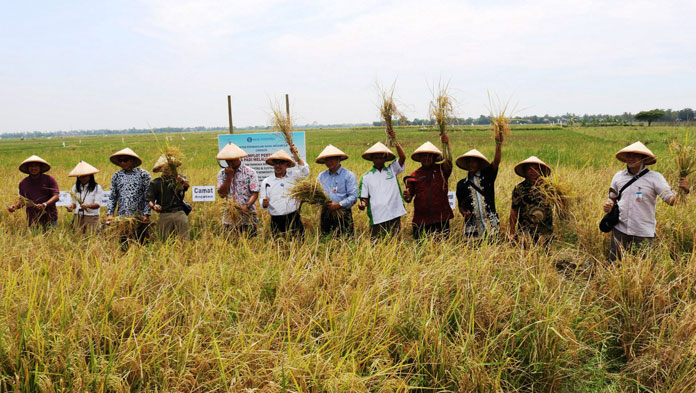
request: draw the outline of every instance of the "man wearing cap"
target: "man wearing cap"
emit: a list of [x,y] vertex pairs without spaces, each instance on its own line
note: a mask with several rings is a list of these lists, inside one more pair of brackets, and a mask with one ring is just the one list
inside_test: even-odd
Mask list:
[[[617,202],[619,207],[619,221],[612,230],[610,246],[610,261],[622,258],[622,250],[626,250],[632,247],[651,244],[655,236],[656,219],[655,214],[656,205],[658,196],[669,205],[674,205],[677,199],[676,194],[670,187],[663,175],[657,172],[649,170],[645,167],[656,163],[656,157],[645,145],[638,141],[618,151],[615,158],[626,164],[626,169],[616,173],[611,182],[609,195],[603,206],[604,211],[608,213]],[[679,182],[679,188],[686,193],[690,191],[687,179],[683,177]]]
[[[411,156],[413,160],[421,163],[421,167],[405,178],[406,186],[403,197],[408,204],[414,199],[414,214],[412,224],[414,238],[418,239],[427,234],[436,234],[449,235],[450,226],[449,222],[454,216],[449,204],[447,183],[452,171],[452,162],[445,159],[441,151],[430,142],[426,142],[417,149]],[[447,135],[441,137],[443,143],[448,143]],[[446,160],[440,164],[436,162]]]
[[528,239],[535,243],[548,244],[553,236],[553,211],[549,202],[539,188],[542,176],[548,176],[551,172],[551,168],[537,157],[532,156],[514,166],[515,174],[526,179],[514,187],[511,199],[511,208],[509,222],[509,234],[511,239],[516,239],[519,231],[524,235],[524,239]]
[[12,205],[8,206],[8,211],[12,213],[21,207],[26,206],[26,213],[28,221],[30,227],[40,226],[45,229],[56,225],[58,216],[57,209],[55,205],[59,198],[59,188],[55,179],[51,176],[46,174],[51,168],[49,163],[36,155],[32,155],[21,163],[19,167],[20,171],[29,175],[19,182],[19,194],[23,199]]
[[150,208],[160,214],[157,227],[161,238],[165,240],[175,236],[182,240],[188,240],[190,236],[190,229],[186,210],[190,207],[184,201],[185,194],[189,187],[189,183],[185,176],[179,173],[177,168],[181,166],[181,161],[173,156],[165,154],[159,157],[152,170],[153,173],[162,172],[161,176],[151,181],[145,198]]
[[297,150],[294,145],[289,148],[297,159],[297,163],[282,149],[274,153],[266,159],[266,163],[274,167],[274,174],[264,179],[261,185],[260,196],[262,200],[261,207],[269,212],[271,219],[270,226],[273,234],[283,234],[289,232],[301,235],[304,231],[299,210],[299,203],[289,196],[291,190],[295,185],[298,179],[309,177],[310,171],[309,166],[299,156]]
[[94,175],[100,171],[86,162],[80,161],[73,170],[69,173],[68,177],[77,177],[71,191],[72,195],[72,203],[67,209],[74,212],[74,225],[76,229],[93,234],[99,230],[100,222],[99,224],[101,202],[103,194],[103,190],[101,186],[97,184]]
[[496,139],[496,149],[492,164],[479,150],[473,149],[457,158],[455,162],[457,166],[467,171],[467,177],[458,182],[456,193],[458,204],[458,208],[465,221],[465,236],[469,238],[477,238],[487,233],[497,232],[500,223],[495,206],[495,191],[494,186],[497,176],[502,153],[502,139]]
[[226,215],[223,218],[223,222],[228,230],[235,230],[241,233],[245,233],[249,236],[255,236],[257,232],[258,222],[255,204],[259,194],[259,185],[258,176],[255,170],[243,164],[241,158],[249,156],[246,152],[233,143],[229,143],[217,154],[216,159],[225,161],[228,166],[219,171],[217,177],[217,189],[220,196],[227,199],[231,198],[239,204],[242,213],[238,222],[231,222]]
[[107,207],[106,223],[110,225],[113,215],[135,217],[142,220],[131,234],[121,237],[121,242],[124,246],[128,240],[135,238],[139,243],[144,243],[149,222],[150,208],[145,198],[152,176],[146,171],[138,167],[143,163],[140,158],[131,148],[126,148],[111,155],[110,162],[122,168],[112,176],[111,185],[111,190]]
[[322,207],[320,219],[321,232],[325,235],[334,234],[343,234],[352,235],[354,231],[351,207],[356,203],[358,192],[357,179],[354,173],[342,167],[341,161],[348,159],[347,155],[339,149],[329,144],[319,155],[315,162],[321,164],[325,164],[327,168],[319,174],[318,179],[324,191],[332,201],[326,205]]
[[396,235],[400,230],[401,225],[400,221],[401,217],[406,214],[400,186],[397,176],[405,170],[405,164],[406,156],[400,144],[396,141],[394,131],[390,129],[386,132],[394,139],[399,158],[385,168],[385,162],[396,158],[392,151],[379,141],[369,149],[363,153],[362,158],[373,162],[373,168],[363,174],[360,181],[359,188],[360,201],[357,207],[361,210],[367,208],[367,212],[370,222],[371,237],[375,238],[387,234]]

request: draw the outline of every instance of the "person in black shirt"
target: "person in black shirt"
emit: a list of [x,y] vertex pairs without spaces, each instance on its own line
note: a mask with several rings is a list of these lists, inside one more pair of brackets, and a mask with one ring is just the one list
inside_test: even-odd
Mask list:
[[190,237],[190,229],[186,210],[190,207],[184,201],[184,196],[189,187],[189,183],[185,176],[178,173],[177,169],[181,164],[180,160],[168,155],[161,155],[152,170],[154,173],[161,172],[161,176],[151,181],[145,198],[148,202],[151,209],[159,213],[158,230],[161,238],[165,240],[175,235],[182,240],[188,240]]
[[497,232],[500,226],[500,221],[496,211],[495,202],[495,190],[494,186],[502,154],[502,139],[496,141],[495,155],[492,164],[479,150],[473,149],[457,158],[456,165],[468,172],[466,177],[458,182],[456,192],[459,210],[465,221],[464,235],[469,238],[476,238]]

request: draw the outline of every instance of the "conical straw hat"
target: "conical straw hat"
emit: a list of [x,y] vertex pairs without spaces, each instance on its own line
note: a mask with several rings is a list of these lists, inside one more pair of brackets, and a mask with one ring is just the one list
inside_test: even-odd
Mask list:
[[282,149],[278,151],[277,151],[267,158],[265,162],[269,165],[273,165],[271,163],[272,160],[283,160],[288,162],[288,167],[290,168],[296,166],[295,162],[289,154]]
[[36,155],[32,155],[21,163],[19,167],[19,170],[24,173],[29,174],[28,169],[28,163],[39,163],[41,167],[40,173],[44,173],[50,170],[51,167],[49,163]]
[[242,149],[233,143],[229,142],[228,144],[224,146],[222,150],[216,155],[216,160],[227,160],[240,159],[248,156],[248,154]]
[[418,155],[426,153],[431,154],[435,154],[438,156],[435,160],[436,163],[445,159],[440,149],[438,149],[435,145],[428,141],[423,144],[419,147],[412,153],[411,158],[415,161],[419,162],[421,161]]
[[173,164],[176,168],[182,165],[182,162],[178,159],[172,156],[167,157],[166,155],[161,155],[156,162],[152,170],[152,172],[156,172],[154,173],[160,172],[165,165],[169,165]]
[[644,144],[638,141],[622,149],[616,153],[616,158],[622,162],[626,162],[626,153],[637,153],[646,156],[644,160],[644,165],[651,165],[656,163],[656,157]]
[[127,156],[131,157],[135,160],[135,164],[134,167],[138,167],[142,164],[142,160],[141,159],[134,151],[129,148],[126,148],[114,153],[110,156],[110,160],[113,164],[118,165],[119,165],[118,158],[121,156]]
[[532,156],[517,164],[514,168],[516,174],[521,177],[525,177],[524,170],[524,166],[528,164],[535,164],[541,166],[542,170],[544,176],[548,176],[551,172],[551,167],[535,156]]
[[480,152],[476,149],[472,149],[458,157],[455,162],[457,166],[465,170],[469,171],[468,165],[466,163],[466,158],[476,158],[482,160],[487,164],[490,164],[490,161]]
[[325,159],[331,157],[339,157],[341,161],[345,160],[350,157],[339,149],[330,144],[325,147],[325,148],[319,155],[316,160],[316,163],[323,164],[325,163]]
[[73,170],[69,173],[68,177],[76,177],[96,174],[96,173],[100,172],[98,169],[84,161],[80,161]]
[[386,161],[390,161],[395,159],[396,155],[386,146],[382,142],[377,142],[371,147],[362,154],[362,156],[365,160],[372,161],[372,154],[386,154],[387,156]]

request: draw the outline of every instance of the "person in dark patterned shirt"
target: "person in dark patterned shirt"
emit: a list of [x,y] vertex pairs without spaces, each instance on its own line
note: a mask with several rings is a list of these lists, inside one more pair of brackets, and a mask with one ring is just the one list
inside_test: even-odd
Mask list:
[[500,224],[495,205],[495,184],[502,153],[502,137],[496,140],[495,156],[492,163],[481,153],[474,148],[456,159],[456,165],[468,172],[466,177],[458,182],[456,192],[458,208],[464,219],[465,223],[464,231],[467,238],[477,238],[486,234],[493,234],[498,231]]
[[534,155],[517,164],[514,169],[516,174],[526,179],[515,187],[512,194],[512,203],[509,222],[511,239],[518,238],[518,232],[535,243],[547,244],[553,235],[553,211],[551,206],[537,186],[542,176],[548,176],[552,169]]
[[111,191],[107,208],[106,223],[110,224],[114,215],[135,217],[141,221],[132,233],[122,237],[121,241],[124,246],[128,240],[136,239],[140,244],[144,242],[149,224],[150,208],[145,198],[152,176],[146,171],[138,167],[142,162],[139,156],[130,149],[126,148],[111,155],[110,159],[112,163],[122,168],[112,176]]
[[11,213],[22,207],[26,206],[26,213],[30,227],[40,227],[44,229],[52,228],[57,224],[58,214],[55,204],[59,198],[59,189],[56,180],[51,176],[46,174],[51,168],[49,163],[36,155],[32,155],[20,164],[19,170],[28,175],[19,184],[19,195],[24,198],[15,204],[8,206],[8,211]]

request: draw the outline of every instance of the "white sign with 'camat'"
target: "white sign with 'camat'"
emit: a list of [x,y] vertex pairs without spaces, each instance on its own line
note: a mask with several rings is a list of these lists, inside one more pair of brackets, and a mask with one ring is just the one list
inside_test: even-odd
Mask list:
[[192,202],[215,202],[215,186],[192,186]]

